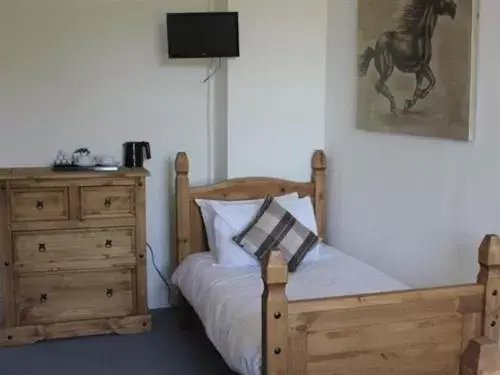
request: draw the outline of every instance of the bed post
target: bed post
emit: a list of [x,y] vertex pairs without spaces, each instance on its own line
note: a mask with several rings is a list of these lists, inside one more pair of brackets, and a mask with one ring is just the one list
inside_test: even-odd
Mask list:
[[478,283],[485,285],[485,292],[483,316],[482,337],[476,338],[471,340],[464,353],[462,361],[461,375],[489,375],[500,374],[500,348],[499,348],[500,336],[500,237],[491,234],[484,237],[479,249],[479,259],[480,271],[478,277]]
[[496,235],[486,235],[480,246],[479,253],[479,257],[480,271],[478,277],[478,282],[485,285],[485,306],[483,320],[483,335],[492,340],[498,342],[500,341],[500,322],[499,318],[500,310],[500,238]]
[[285,291],[288,275],[287,267],[284,261],[283,254],[278,250],[271,252],[266,259],[264,259],[262,272],[264,287],[262,298],[262,375],[287,375],[288,310],[288,303]]
[[[176,157],[175,164],[176,179],[175,182],[176,193],[175,212],[175,217],[172,236],[174,240],[172,257],[178,265],[190,254],[190,227],[189,188],[189,160],[186,152],[179,152]],[[193,311],[191,307],[183,295],[179,292],[178,306],[179,318],[179,322],[181,329],[187,329],[191,327]]]
[[319,236],[324,239],[326,227],[326,210],[324,198],[325,192],[325,171],[327,166],[326,157],[322,150],[316,150],[313,155],[312,160],[312,182],[314,183],[315,191],[314,195],[315,213],[318,229]]
[[183,152],[179,152],[175,160],[176,180],[176,219],[177,227],[175,228],[176,242],[175,247],[176,253],[175,255],[177,264],[180,264],[190,253],[190,224],[189,191],[189,179],[188,175],[189,171],[189,160],[187,154]]

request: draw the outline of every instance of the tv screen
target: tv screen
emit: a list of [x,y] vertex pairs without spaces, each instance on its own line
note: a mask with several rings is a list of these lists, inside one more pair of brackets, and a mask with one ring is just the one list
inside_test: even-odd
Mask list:
[[239,57],[239,21],[237,12],[206,12],[202,13],[167,13],[167,32],[169,57],[174,58],[198,58],[231,57]]

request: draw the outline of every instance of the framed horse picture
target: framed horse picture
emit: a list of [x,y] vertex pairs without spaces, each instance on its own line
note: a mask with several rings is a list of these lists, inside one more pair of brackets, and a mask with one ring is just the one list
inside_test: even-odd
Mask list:
[[474,132],[476,96],[475,87],[477,22],[478,18],[478,0],[358,0],[358,33],[357,128],[372,131],[467,141],[472,141]]

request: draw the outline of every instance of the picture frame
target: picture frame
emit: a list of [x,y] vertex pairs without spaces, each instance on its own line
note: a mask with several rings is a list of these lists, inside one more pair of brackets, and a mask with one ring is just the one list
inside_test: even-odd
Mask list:
[[356,128],[368,131],[410,135],[470,142],[474,140],[476,111],[477,37],[479,15],[478,0],[358,0],[357,29],[357,49]]

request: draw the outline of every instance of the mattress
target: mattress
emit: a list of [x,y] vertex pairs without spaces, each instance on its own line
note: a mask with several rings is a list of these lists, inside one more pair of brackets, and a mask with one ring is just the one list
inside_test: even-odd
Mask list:
[[[208,337],[231,369],[243,375],[261,375],[261,297],[263,290],[260,266],[248,267],[230,268],[217,265],[214,256],[209,252],[192,254],[182,262],[173,274],[173,281],[193,307],[203,324]],[[295,300],[409,289],[407,285],[389,276],[369,265],[326,245],[322,245],[320,250],[323,260],[301,265],[297,271],[289,275],[286,293],[289,300]]]

